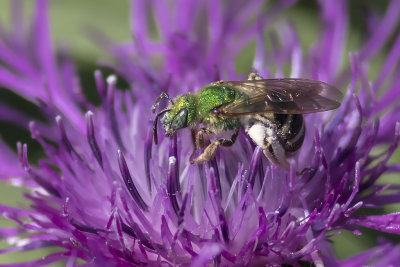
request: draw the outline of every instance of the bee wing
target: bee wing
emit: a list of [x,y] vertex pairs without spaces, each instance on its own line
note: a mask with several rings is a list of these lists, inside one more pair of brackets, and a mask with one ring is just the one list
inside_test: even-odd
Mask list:
[[222,82],[222,85],[234,87],[248,96],[242,99],[223,106],[218,109],[219,114],[223,116],[230,117],[255,113],[263,113],[267,112],[285,114],[300,114],[311,113],[335,109],[340,106],[340,102],[343,96],[341,92],[336,88],[330,85],[320,81],[305,79],[285,78],[283,79],[270,79],[242,81],[232,81]]

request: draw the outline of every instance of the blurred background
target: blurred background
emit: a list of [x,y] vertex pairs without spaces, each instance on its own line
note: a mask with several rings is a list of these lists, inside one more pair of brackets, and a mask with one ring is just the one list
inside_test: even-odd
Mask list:
[[[85,94],[94,104],[99,104],[99,99],[95,90],[95,85],[93,77],[94,70],[98,68],[97,61],[102,60],[113,60],[88,37],[87,31],[90,27],[94,27],[116,42],[127,41],[131,39],[129,18],[130,2],[126,0],[111,1],[107,0],[51,0],[49,7],[49,19],[53,40],[56,47],[62,47],[68,50],[77,67]],[[349,33],[347,43],[347,52],[355,51],[362,43],[367,33],[367,23],[365,19],[368,14],[384,14],[389,1],[359,0],[348,0],[349,18]],[[307,0],[300,0],[285,12],[282,18],[291,20],[299,33],[302,47],[307,50],[316,41],[318,30],[318,6],[317,1]],[[377,233],[370,230],[362,229],[363,236],[356,236],[350,232],[344,232],[332,239],[338,257],[342,259],[373,246],[378,238]],[[20,141],[28,144],[30,161],[33,165],[44,154],[39,145],[31,139],[28,131],[10,123],[0,121],[0,137],[11,147],[16,151],[16,142]],[[19,97],[5,88],[0,88],[0,105],[6,104],[11,105],[39,120],[44,120],[36,106]],[[10,186],[0,181],[0,203],[15,206],[28,205],[22,197],[23,189]],[[238,72],[248,74],[251,68],[252,61],[254,56],[255,42],[248,45],[240,54],[234,63]],[[21,261],[21,256],[25,260],[41,257],[46,254],[43,250],[38,251],[0,255],[0,263],[8,263]],[[2,27],[10,28],[10,4],[12,0],[7,1],[1,0],[0,5],[0,22]],[[386,49],[386,50],[375,56],[370,66],[371,78],[372,80],[390,45]],[[29,24],[34,1],[24,1],[26,21]],[[400,211],[400,206],[392,205],[379,212],[383,213]],[[381,181],[399,183],[400,178],[387,176]],[[391,160],[399,162],[400,152],[398,148]],[[391,235],[385,235],[384,237],[395,242],[400,241],[398,237]],[[8,247],[8,243],[4,240],[0,240],[0,249]],[[11,225],[7,220],[0,219],[1,225]],[[121,88],[128,88],[128,85],[119,79]],[[367,209],[361,213],[369,213]]]

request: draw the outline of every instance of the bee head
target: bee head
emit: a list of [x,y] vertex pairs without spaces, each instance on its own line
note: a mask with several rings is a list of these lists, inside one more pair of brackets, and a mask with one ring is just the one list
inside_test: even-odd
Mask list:
[[160,121],[164,126],[167,136],[171,136],[174,132],[180,129],[185,128],[192,124],[195,120],[196,112],[196,100],[194,95],[189,93],[190,94],[185,94],[178,97],[173,101],[172,100],[170,106],[166,109],[158,113],[154,122],[154,126],[153,131],[154,133],[155,143],[157,143],[156,131],[157,125],[156,127],[157,118],[164,114]]
[[171,109],[164,116],[161,121],[163,123],[166,130],[166,134],[169,136],[173,134],[177,130],[188,127],[195,119],[195,97],[191,94],[185,94],[175,99],[174,104],[169,107]]

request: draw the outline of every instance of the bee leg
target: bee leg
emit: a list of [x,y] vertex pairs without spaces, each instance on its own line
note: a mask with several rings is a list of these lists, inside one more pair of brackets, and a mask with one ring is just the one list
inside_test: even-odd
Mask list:
[[290,166],[287,160],[286,153],[284,148],[280,141],[280,139],[278,136],[276,127],[264,121],[265,122],[257,122],[249,126],[245,129],[248,135],[251,137],[255,144],[263,148],[263,154],[267,157],[269,161],[276,165],[280,166],[288,170]]
[[264,155],[268,158],[268,160],[274,164],[282,167],[287,170],[291,169],[290,168],[290,165],[287,160],[287,158],[285,154],[285,152],[282,146],[279,142],[271,142],[266,141],[264,146],[263,147],[263,151]]
[[204,149],[206,146],[204,140],[204,133],[208,135],[212,134],[212,131],[209,130],[205,128],[201,128],[197,133],[197,135],[195,129],[191,129],[191,134],[193,146],[193,151],[189,159],[190,162],[193,162],[193,158],[198,148]]
[[234,144],[237,138],[239,132],[239,128],[238,127],[233,134],[230,139],[221,138],[212,143],[206,147],[203,153],[191,162],[192,164],[196,163],[198,164],[203,163],[210,160],[214,155],[218,146],[230,147]]
[[196,142],[197,140],[197,147],[203,149],[206,147],[204,140],[204,133],[208,135],[212,134],[212,131],[205,128],[200,129],[197,133]]
[[152,107],[152,113],[155,113],[156,109],[157,108],[159,104],[162,99],[163,98],[167,98],[172,105],[174,104],[173,100],[170,97],[167,92],[162,92],[156,100]]
[[192,128],[191,131],[191,135],[193,147],[193,150],[190,156],[189,161],[192,162],[194,156],[197,150],[196,134],[195,129]]

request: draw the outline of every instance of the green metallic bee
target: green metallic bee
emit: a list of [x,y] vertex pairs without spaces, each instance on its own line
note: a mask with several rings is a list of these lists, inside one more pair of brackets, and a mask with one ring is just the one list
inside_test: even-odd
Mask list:
[[[154,141],[157,145],[157,121],[160,116],[164,115],[161,120],[168,136],[172,135],[179,129],[191,127],[194,149],[190,159],[191,163],[202,163],[209,160],[213,157],[218,146],[230,147],[234,144],[241,126],[258,147],[262,147],[265,155],[271,162],[288,170],[289,166],[287,158],[293,155],[302,145],[305,135],[305,124],[302,114],[331,110],[339,107],[342,94],[339,90],[332,86],[320,81],[305,79],[288,78],[278,79],[263,79],[257,74],[251,73],[247,81],[219,81],[205,86],[195,93],[189,93],[181,95],[172,100],[165,92],[160,95],[153,107],[153,114],[163,96],[168,99],[170,103],[168,107],[157,114],[154,121],[153,128]],[[203,134],[216,134],[231,130],[233,133],[230,139],[220,138],[205,147]],[[204,149],[203,153],[193,160],[194,155],[199,148]]]

